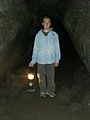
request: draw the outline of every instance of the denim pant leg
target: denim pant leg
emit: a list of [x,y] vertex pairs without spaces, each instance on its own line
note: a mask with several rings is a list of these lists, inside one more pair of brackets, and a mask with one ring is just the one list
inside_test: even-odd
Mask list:
[[38,70],[39,76],[40,74],[39,82],[40,92],[46,92],[46,78],[45,65],[41,64],[37,64]]
[[55,74],[55,69],[54,64],[48,64],[46,65],[46,69],[47,83],[47,92],[50,93],[55,92],[55,84],[54,80]]

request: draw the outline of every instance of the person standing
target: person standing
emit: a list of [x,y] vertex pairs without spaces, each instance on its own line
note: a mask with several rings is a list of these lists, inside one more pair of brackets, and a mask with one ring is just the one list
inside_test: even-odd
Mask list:
[[59,40],[58,34],[55,32],[50,28],[51,24],[51,18],[48,16],[44,16],[42,22],[43,29],[39,30],[35,37],[34,46],[33,50],[32,59],[30,63],[29,62],[29,67],[33,67],[36,62],[37,64],[37,70],[39,74],[39,80],[40,92],[40,96],[45,98],[47,94],[48,95],[51,97],[55,97],[55,84],[54,80],[55,76],[55,67],[58,67],[60,59],[61,59],[61,54]]

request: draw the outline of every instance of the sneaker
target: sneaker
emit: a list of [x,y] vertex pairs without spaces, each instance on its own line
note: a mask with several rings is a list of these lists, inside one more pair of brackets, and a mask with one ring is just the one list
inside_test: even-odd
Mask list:
[[43,92],[41,92],[40,94],[40,98],[41,97],[45,98],[46,96],[47,95]]
[[48,93],[48,92],[45,94],[51,97],[55,97],[56,96],[54,92],[52,93]]

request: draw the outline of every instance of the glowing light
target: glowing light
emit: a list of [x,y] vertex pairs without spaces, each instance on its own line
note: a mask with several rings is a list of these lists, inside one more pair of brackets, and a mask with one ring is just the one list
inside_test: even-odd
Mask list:
[[28,75],[28,79],[33,80],[34,78],[34,74],[29,73]]

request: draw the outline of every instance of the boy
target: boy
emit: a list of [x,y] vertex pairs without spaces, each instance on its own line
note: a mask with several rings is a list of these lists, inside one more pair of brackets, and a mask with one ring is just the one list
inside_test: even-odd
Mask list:
[[54,80],[55,72],[54,70],[56,66],[57,68],[59,64],[59,61],[61,57],[59,42],[58,36],[56,32],[52,31],[51,27],[50,29],[51,23],[51,18],[47,16],[45,16],[42,21],[43,30],[40,30],[36,35],[34,45],[32,59],[30,63],[29,62],[29,67],[33,67],[36,62],[37,64],[37,66],[40,79],[39,83],[40,89],[40,96],[45,98],[47,94],[48,95],[51,97],[55,97],[55,84]]

